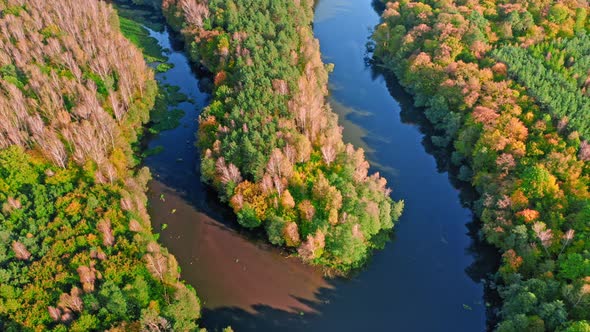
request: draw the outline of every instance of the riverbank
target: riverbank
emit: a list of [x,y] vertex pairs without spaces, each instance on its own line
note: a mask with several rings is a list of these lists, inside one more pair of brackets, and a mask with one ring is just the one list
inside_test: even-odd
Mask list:
[[[580,109],[548,104],[548,100],[558,99],[583,100],[583,80],[580,88],[576,82],[561,90],[559,98],[549,98],[547,80],[531,73],[534,68],[543,68],[543,61],[550,63],[553,53],[540,51],[553,42],[573,38],[571,43],[554,46],[564,53],[585,48],[586,5],[554,4],[541,11],[532,3],[512,6],[491,2],[475,2],[462,6],[443,4],[435,10],[426,2],[388,1],[383,14],[383,23],[378,26],[374,35],[377,44],[376,57],[388,70],[395,73],[404,86],[414,95],[416,104],[424,108],[424,114],[435,130],[431,140],[434,145],[452,150],[452,162],[458,170],[458,178],[477,189],[478,198],[471,207],[482,220],[481,235],[502,252],[502,263],[495,277],[503,302],[498,329],[502,331],[518,331],[528,329],[562,330],[570,328],[575,330],[587,326],[589,298],[587,294],[589,271],[581,261],[588,259],[586,216],[590,202],[587,186],[590,176],[585,150],[587,143],[581,142],[580,134],[585,130]],[[567,79],[568,75],[576,76],[574,69],[557,73],[544,71],[554,78]],[[509,67],[496,59],[506,58],[511,51],[521,56],[511,56]],[[533,86],[521,86],[508,77],[508,73]],[[533,68],[526,58],[532,51],[537,52]],[[563,25],[555,26],[556,12],[560,12]],[[516,17],[522,18],[527,24],[518,27]],[[572,121],[562,117],[569,112],[576,118]],[[546,111],[551,111],[556,118],[552,119]],[[571,266],[583,266],[574,271]]]
[[[192,66],[185,55],[183,43],[164,28],[159,31],[147,30],[148,35],[154,39],[158,47],[165,51],[163,55],[171,66],[170,70],[155,75],[160,85],[171,87],[179,94],[186,96],[182,102],[166,110],[180,109],[182,115],[178,120],[178,125],[155,133],[146,138],[145,147],[147,151],[159,150],[155,155],[148,154],[144,160],[144,165],[150,168],[154,179],[149,184],[149,211],[154,227],[161,235],[160,240],[175,254],[182,269],[181,276],[196,288],[204,306],[203,326],[220,329],[233,324],[233,320],[220,317],[222,312],[227,312],[227,308],[248,315],[258,314],[264,310],[261,305],[297,318],[302,313],[310,314],[314,312],[313,304],[319,301],[316,294],[331,287],[323,278],[322,271],[305,265],[295,258],[288,258],[287,254],[261,241],[255,233],[239,231],[233,212],[218,201],[217,194],[200,181],[199,151],[195,145],[195,136],[198,126],[198,114],[209,102],[208,78],[200,75],[200,70]],[[154,22],[141,22],[152,27]]]
[[[393,100],[383,77],[364,62],[369,30],[379,19],[369,1],[349,2],[321,0],[316,7],[314,33],[320,40],[324,62],[336,64],[330,80],[331,101],[341,113],[345,140],[364,145],[375,170],[387,176],[394,189],[394,199],[406,198],[406,213],[397,226],[394,239],[372,258],[366,267],[346,279],[323,280],[321,271],[304,266],[297,259],[285,258],[283,253],[237,229],[234,214],[218,201],[217,196],[200,183],[198,152],[193,145],[197,114],[210,100],[207,93],[199,91],[198,77],[183,54],[183,45],[179,45],[165,33],[152,33],[170,53],[175,65],[171,71],[155,77],[180,88],[195,104],[180,104],[186,113],[175,130],[160,132],[150,146],[165,146],[159,155],[149,156],[146,160],[155,175],[149,192],[150,210],[155,229],[162,229],[160,240],[178,257],[182,277],[197,289],[203,304],[201,326],[216,330],[230,325],[238,331],[364,330],[368,328],[375,330],[481,331],[485,329],[486,309],[481,280],[490,261],[479,255],[482,251],[472,239],[473,232],[466,227],[473,222],[471,213],[462,206],[458,191],[449,183],[444,158],[434,159],[430,154],[433,150],[423,145],[424,135],[412,109],[412,101],[396,86]],[[423,319],[426,311],[430,319]]]
[[145,193],[150,171],[137,165],[139,157],[134,152],[157,93],[155,81],[140,52],[120,32],[116,15],[111,6],[101,1],[89,0],[83,1],[62,0],[58,1],[10,1],[0,1],[0,42],[3,46],[0,50],[0,195],[0,327],[2,331],[39,330],[49,331],[86,330],[194,329],[199,315],[199,303],[192,289],[180,281],[175,258],[158,243],[147,214]]
[[[374,249],[382,249],[394,224],[402,213],[404,201],[392,202],[386,180],[377,173],[371,174],[363,151],[343,142],[336,116],[325,102],[329,66],[322,63],[318,46],[310,27],[313,16],[313,2],[281,2],[275,5],[246,0],[226,4],[219,2],[196,2],[189,6],[177,1],[164,2],[163,9],[169,23],[184,35],[192,60],[208,68],[214,77],[213,100],[200,117],[199,144],[202,149],[201,160],[202,179],[218,191],[221,199],[231,206],[240,225],[253,229],[265,229],[269,242],[297,254],[306,263],[323,266],[328,274],[345,274],[364,265]],[[279,23],[273,17],[283,17]]]

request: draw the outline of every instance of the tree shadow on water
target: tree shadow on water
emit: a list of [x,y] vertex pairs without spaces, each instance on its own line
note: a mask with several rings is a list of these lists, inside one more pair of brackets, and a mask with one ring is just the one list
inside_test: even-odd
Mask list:
[[[436,131],[424,113],[424,109],[414,106],[413,99],[400,84],[395,75],[373,60],[369,64],[373,74],[373,78],[383,77],[391,95],[399,104],[401,121],[405,124],[415,126],[423,134],[422,143],[426,152],[435,158],[438,173],[447,173],[450,182],[454,188],[458,189],[460,202],[464,207],[475,211],[480,195],[470,183],[458,179],[459,167],[451,163],[452,145],[441,147],[434,144],[431,137],[442,134]],[[498,321],[497,315],[500,302],[499,296],[494,287],[495,274],[500,265],[501,258],[497,249],[486,242],[481,233],[482,221],[474,215],[473,220],[466,224],[467,232],[472,241],[465,252],[473,258],[473,262],[465,269],[465,273],[476,283],[482,283],[484,288],[483,299],[486,305],[487,321],[487,329],[491,331]]]
[[261,304],[254,305],[248,310],[237,307],[225,307],[213,309],[205,308],[202,311],[201,325],[206,327],[211,331],[219,331],[230,325],[236,331],[304,331],[309,329],[311,321],[319,317],[322,305],[335,296],[335,289],[321,288],[317,293],[318,302],[290,295],[295,299],[312,310],[304,312],[295,307],[288,310],[284,310]]
[[230,326],[236,331],[291,331],[302,330],[305,326],[305,314],[303,315],[273,308],[266,305],[256,305],[251,308],[257,312],[252,313],[241,308],[235,307],[227,307],[216,309],[202,309],[202,315],[201,324],[211,331],[220,331],[225,327]]

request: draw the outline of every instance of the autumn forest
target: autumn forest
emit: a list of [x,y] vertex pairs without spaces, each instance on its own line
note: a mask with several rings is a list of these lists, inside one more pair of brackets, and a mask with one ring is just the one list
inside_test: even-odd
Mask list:
[[[0,0],[0,331],[230,331],[355,329],[348,319],[372,330],[441,330],[548,331],[590,332],[590,22],[588,1],[358,0],[372,25],[355,24],[353,4],[321,0]],[[459,316],[434,325],[438,313],[415,309],[420,302],[437,300],[399,294],[395,310],[371,301],[371,289],[389,287],[387,281],[403,275],[408,290],[430,284],[445,290],[445,273],[469,274],[479,258],[490,270],[465,282],[457,296],[439,299]],[[422,153],[438,165],[427,172],[444,174],[445,193],[452,193],[454,205],[441,208],[468,215],[469,223],[436,215],[439,188],[432,176],[419,176],[412,186],[432,192],[417,198],[402,182],[413,174],[389,157],[403,158]],[[216,274],[221,291],[211,292],[193,272],[212,273],[202,254],[244,265],[239,274]],[[173,235],[177,223],[204,223],[171,204],[177,200],[220,222],[219,231]],[[392,129],[412,123],[415,141],[384,137],[368,119],[378,118],[381,111],[402,114]],[[456,244],[472,264],[454,255],[416,276],[409,265],[420,265],[417,252],[434,257]],[[346,23],[363,34],[326,40],[322,28],[339,16],[349,16]],[[333,53],[333,43],[350,46],[349,55],[361,64],[360,74]],[[368,101],[380,100],[372,83],[387,91],[387,102],[354,104],[342,96],[342,90]],[[277,283],[237,291],[232,285],[258,278],[277,278]],[[269,296],[250,308],[240,308],[236,299],[258,298],[260,292]],[[479,257],[474,242],[488,245],[497,259]],[[181,187],[160,170],[190,175]],[[239,244],[255,254],[226,257]],[[424,318],[408,327],[395,315]],[[285,308],[279,296],[291,297],[300,306]],[[411,220],[430,210],[430,225]],[[174,141],[178,132],[190,130],[190,140]],[[370,316],[341,311],[345,303]],[[189,87],[178,71],[200,82]],[[311,289],[311,298],[298,298],[300,288]],[[385,283],[367,282],[377,274]]]

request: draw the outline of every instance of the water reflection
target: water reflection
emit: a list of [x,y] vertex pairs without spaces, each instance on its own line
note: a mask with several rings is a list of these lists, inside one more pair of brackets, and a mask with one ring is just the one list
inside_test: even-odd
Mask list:
[[[479,199],[479,195],[471,184],[458,179],[459,168],[451,163],[451,149],[439,147],[433,144],[431,139],[436,133],[433,127],[424,114],[421,108],[414,107],[411,96],[405,92],[395,76],[386,70],[379,63],[374,63],[371,58],[367,65],[372,69],[373,78],[384,77],[389,91],[392,96],[400,105],[400,119],[404,124],[416,126],[424,136],[422,141],[425,151],[435,157],[438,173],[448,173],[449,182],[459,190],[459,200],[465,208],[474,209],[475,202]],[[486,306],[486,329],[491,331],[498,321],[497,313],[500,299],[493,284],[494,275],[500,264],[500,257],[497,249],[486,242],[480,233],[481,221],[476,217],[471,222],[467,223],[468,235],[473,241],[466,249],[466,253],[474,258],[472,264],[465,268],[466,274],[475,282],[481,282],[484,286],[483,302]],[[385,8],[375,5],[376,10],[380,12]],[[369,54],[372,50],[371,44],[368,48]],[[380,4],[377,0],[372,2]]]
[[326,281],[319,270],[304,265],[263,241],[260,234],[237,229],[233,215],[211,190],[199,182],[198,152],[194,146],[198,113],[209,101],[206,77],[199,86],[200,69],[191,67],[182,51],[182,45],[170,38],[168,32],[152,32],[164,48],[170,49],[169,59],[175,66],[170,72],[156,75],[160,82],[179,86],[194,102],[179,105],[186,112],[178,128],[159,134],[150,141],[149,146],[164,146],[164,152],[146,159],[155,179],[150,184],[150,210],[155,230],[161,230],[161,240],[177,257],[182,268],[182,277],[195,287],[204,303],[202,325],[213,330],[231,325],[238,331],[312,331],[329,330],[475,331],[485,329],[486,308],[481,280],[494,264],[477,239],[477,227],[468,208],[472,193],[451,175],[454,171],[448,162],[448,152],[433,147],[428,137],[431,131],[421,112],[413,108],[411,100],[392,79],[386,78],[375,68],[367,67],[364,60],[369,29],[379,22],[370,0],[361,1],[321,0],[318,4],[314,28],[327,62],[335,62],[336,69],[330,80],[332,106],[341,116],[345,139],[365,148],[374,168],[387,176],[394,189],[394,199],[406,199],[406,211],[396,229],[395,238],[383,251],[377,252],[368,266],[350,278]]

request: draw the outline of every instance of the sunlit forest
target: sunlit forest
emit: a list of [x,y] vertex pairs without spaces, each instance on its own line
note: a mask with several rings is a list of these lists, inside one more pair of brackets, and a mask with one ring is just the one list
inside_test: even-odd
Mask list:
[[[465,319],[465,331],[475,326],[493,331],[590,331],[590,6],[586,0],[477,1],[473,0],[366,0],[366,12],[356,13],[345,0],[328,10],[317,0],[0,0],[0,331],[232,331],[232,323],[251,331],[354,329],[345,322],[375,318],[362,324],[369,330],[404,330],[395,317],[416,315],[416,303],[437,299],[420,291],[440,292],[451,281],[444,303]],[[360,20],[372,15],[373,27],[350,20],[345,24],[359,27],[363,37],[328,36],[319,26],[342,15]],[[208,271],[207,258],[236,264],[223,275]],[[395,301],[383,289],[394,281],[408,290]],[[360,69],[333,54],[347,48],[361,65]],[[382,136],[385,116],[392,127],[408,136]],[[211,293],[201,282],[212,279],[221,286]],[[166,231],[179,225],[193,231],[182,234]],[[425,322],[441,313],[418,312]],[[465,253],[453,263],[445,255]],[[208,223],[208,228],[188,228],[193,223]],[[281,272],[273,286],[263,284]],[[486,264],[492,273],[474,271]],[[489,246],[499,263],[485,254]],[[441,193],[457,195],[443,202]],[[402,187],[404,176],[414,188]],[[348,100],[342,91],[355,92]]]
[[0,217],[0,331],[43,330],[185,330],[195,328],[199,312],[199,303],[194,291],[179,281],[179,270],[175,258],[159,245],[152,231],[146,208],[145,186],[150,176],[148,169],[138,168],[133,149],[152,108],[157,90],[152,71],[146,66],[141,53],[124,38],[119,30],[117,15],[109,5],[95,0],[25,1],[0,1],[0,44],[0,201],[2,208]]
[[213,102],[201,113],[198,143],[202,151],[202,179],[217,189],[222,200],[227,201],[236,213],[240,224],[248,228],[264,227],[270,243],[295,249],[304,261],[326,266],[336,273],[342,273],[361,266],[367,259],[371,250],[383,246],[393,225],[402,213],[403,202],[392,202],[385,179],[377,173],[369,175],[369,165],[364,156],[364,151],[342,141],[342,130],[335,115],[325,101],[329,66],[323,64],[320,57],[319,46],[310,29],[313,12],[313,1],[282,2],[264,1],[216,1],[202,2],[169,0],[163,2],[163,9],[169,23],[184,34],[189,53],[193,60],[204,65],[214,75]]
[[451,148],[453,163],[460,167],[459,178],[474,185],[481,197],[475,204],[475,211],[483,222],[482,235],[502,251],[502,263],[495,277],[503,302],[497,331],[539,331],[552,330],[585,331],[590,329],[590,266],[588,217],[590,210],[588,125],[589,100],[588,95],[589,70],[587,2],[571,1],[486,2],[390,1],[385,3],[381,24],[375,31],[376,57],[384,66],[396,74],[439,133],[432,138],[433,144]]

